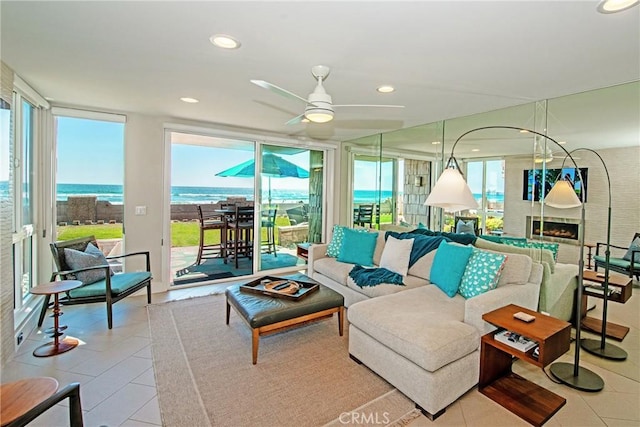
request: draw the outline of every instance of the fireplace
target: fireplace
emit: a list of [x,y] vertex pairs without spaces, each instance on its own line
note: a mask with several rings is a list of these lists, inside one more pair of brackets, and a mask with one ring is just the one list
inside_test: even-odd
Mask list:
[[547,217],[545,218],[527,216],[527,238],[535,237],[554,242],[565,243],[577,245],[578,244],[580,229],[580,220],[576,219]]

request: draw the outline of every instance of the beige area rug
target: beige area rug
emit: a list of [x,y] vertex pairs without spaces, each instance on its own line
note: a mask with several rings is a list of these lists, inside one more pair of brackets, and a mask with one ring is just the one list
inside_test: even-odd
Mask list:
[[251,364],[251,332],[245,322],[232,310],[230,325],[225,324],[225,295],[213,295],[204,297],[148,306],[154,368],[161,414],[164,426],[320,426],[329,423],[336,425],[406,425],[418,415],[412,402],[367,368],[352,361],[348,356],[348,330],[343,338],[339,336],[336,317],[312,323],[299,328],[261,338],[257,365]]

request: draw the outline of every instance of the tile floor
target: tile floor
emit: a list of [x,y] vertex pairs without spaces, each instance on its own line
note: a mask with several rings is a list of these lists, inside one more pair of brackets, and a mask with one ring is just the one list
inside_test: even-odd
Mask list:
[[[63,323],[69,325],[68,334],[80,339],[84,344],[67,353],[47,358],[32,357],[32,349],[50,340],[37,330],[30,335],[12,360],[1,370],[0,379],[3,383],[31,376],[52,376],[61,383],[80,382],[85,426],[147,426],[161,425],[152,364],[145,296],[128,298],[114,305],[114,329],[107,330],[104,304],[64,307]],[[595,357],[582,352],[581,365],[600,375],[605,381],[605,388],[599,393],[582,392],[551,382],[540,369],[522,362],[515,362],[515,371],[566,398],[568,403],[546,424],[550,426],[640,426],[640,319],[640,296],[634,296],[625,305],[613,303],[609,305],[609,320],[629,326],[631,331],[622,343],[613,342],[628,351],[629,357],[623,364],[606,369],[607,363],[591,364],[588,359]],[[522,420],[473,389],[449,407],[445,413],[433,423],[423,416],[411,423],[411,427],[434,426],[500,426],[529,425]],[[212,285],[170,291],[152,296],[154,303],[206,295],[223,289],[225,285]],[[68,425],[67,402],[63,402],[36,419],[31,425],[52,427]],[[588,314],[600,318],[601,300],[596,300],[596,308]],[[559,360],[573,362],[573,357],[566,355]],[[636,281],[634,293],[640,292]]]

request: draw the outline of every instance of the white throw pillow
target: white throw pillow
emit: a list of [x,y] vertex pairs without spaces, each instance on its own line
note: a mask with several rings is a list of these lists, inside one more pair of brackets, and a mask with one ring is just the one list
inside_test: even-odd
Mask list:
[[392,236],[388,236],[381,258],[380,266],[403,276],[407,275],[409,265],[410,257],[414,239],[397,239]]

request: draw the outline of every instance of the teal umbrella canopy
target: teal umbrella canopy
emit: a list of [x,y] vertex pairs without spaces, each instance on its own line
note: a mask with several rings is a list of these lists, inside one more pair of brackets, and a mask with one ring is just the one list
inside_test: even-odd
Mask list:
[[[309,172],[281,157],[271,153],[264,153],[262,157],[262,169],[261,174],[265,176],[269,177],[269,204],[271,204],[271,191],[270,178],[283,178],[287,177],[302,178],[309,178]],[[220,172],[215,176],[230,177],[254,177],[255,165],[255,159],[251,159],[242,163]]]

